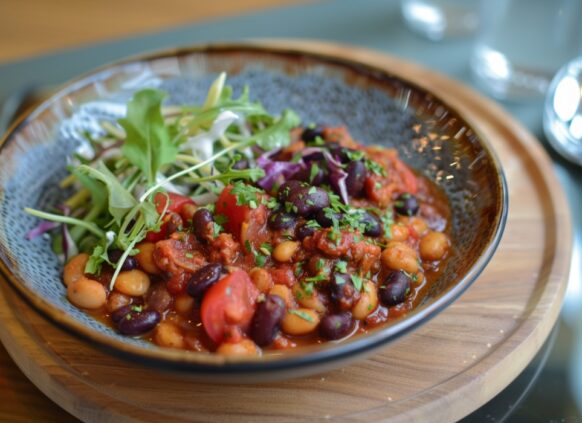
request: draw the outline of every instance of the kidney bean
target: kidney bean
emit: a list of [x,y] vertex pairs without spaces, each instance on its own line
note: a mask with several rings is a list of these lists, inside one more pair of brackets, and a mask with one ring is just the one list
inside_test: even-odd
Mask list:
[[166,236],[168,236],[179,230],[181,230],[183,226],[183,219],[178,213],[174,212],[167,212],[163,219],[164,223]]
[[269,227],[274,230],[280,230],[293,229],[297,224],[297,220],[295,216],[291,213],[279,212],[275,212],[270,215],[268,222]]
[[360,221],[365,224],[364,234],[368,236],[375,237],[379,237],[382,233],[382,223],[379,217],[374,213],[367,211],[365,211],[362,216]]
[[323,130],[320,126],[316,126],[312,128],[305,128],[302,133],[301,138],[301,139],[307,143],[309,143],[314,142],[317,137],[324,138],[323,135]]
[[290,199],[294,195],[296,191],[308,185],[298,180],[289,180],[282,184],[279,188],[278,193],[278,197],[279,201],[284,203]]
[[218,263],[211,263],[201,268],[194,273],[192,275],[187,285],[187,291],[189,295],[200,300],[208,288],[216,283],[220,278],[223,268],[222,264]]
[[384,306],[394,306],[404,302],[410,289],[411,280],[403,271],[396,271],[388,274],[385,280],[385,283],[380,286],[378,291],[380,300]]
[[394,208],[396,212],[400,215],[407,216],[413,216],[417,214],[419,209],[419,204],[417,198],[413,195],[408,193],[404,193],[399,195],[394,203]]
[[324,208],[329,207],[330,203],[329,197],[326,191],[317,187],[301,187],[291,194],[289,200],[293,206],[293,211],[301,216],[306,217],[318,212],[320,210]]
[[[128,256],[125,260],[121,266],[121,271],[126,271],[135,269],[139,266],[136,257]],[[109,260],[113,263],[118,263],[121,258],[124,252],[118,249],[112,249],[108,253]]]
[[351,313],[346,311],[335,314],[326,315],[321,321],[320,326],[320,332],[323,337],[332,340],[340,339],[348,335],[353,328],[354,322]]
[[115,310],[111,312],[110,316],[111,320],[115,323],[117,323],[127,315],[131,312],[132,307],[133,306],[129,304],[118,308]]
[[193,232],[199,241],[207,240],[212,231],[209,231],[210,226],[214,221],[212,214],[209,210],[204,208],[200,208],[194,213],[192,221]]
[[286,307],[284,300],[280,297],[276,295],[268,295],[264,301],[259,303],[251,324],[251,337],[258,346],[267,346],[272,343],[277,333],[281,321],[285,315]]
[[295,174],[294,177],[296,179],[308,183],[312,185],[317,186],[321,185],[326,182],[327,178],[327,173],[321,164],[313,161],[308,163],[306,167]]
[[360,297],[359,293],[355,288],[349,274],[334,273],[329,283],[330,295],[333,302],[342,310],[350,310]]
[[298,240],[302,240],[307,237],[311,236],[315,233],[315,229],[306,225],[307,224],[302,224],[297,228],[296,233],[296,237]]
[[170,306],[172,302],[172,296],[168,291],[164,283],[159,283],[154,286],[149,295],[147,301],[149,307],[161,313],[165,312]]
[[346,188],[349,195],[354,197],[359,196],[362,192],[367,176],[367,170],[363,161],[357,160],[359,161],[351,161],[348,165],[346,170],[347,176],[345,182]]
[[319,210],[315,216],[315,220],[324,228],[331,227],[333,224],[334,219],[339,222],[343,217],[342,213],[337,212],[327,209]]
[[121,334],[133,336],[143,334],[155,328],[161,320],[161,314],[154,310],[144,310],[138,311],[134,308],[122,318],[116,322],[117,328]]

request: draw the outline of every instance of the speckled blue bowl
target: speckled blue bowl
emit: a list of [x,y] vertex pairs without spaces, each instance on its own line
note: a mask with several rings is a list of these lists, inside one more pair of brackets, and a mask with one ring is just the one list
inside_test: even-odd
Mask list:
[[[46,316],[86,340],[125,357],[168,368],[179,368],[201,378],[234,382],[276,379],[322,371],[342,364],[382,346],[429,319],[455,299],[474,281],[492,256],[503,231],[507,207],[507,193],[502,170],[491,149],[463,119],[462,115],[428,92],[386,71],[337,57],[289,49],[244,44],[204,46],[160,53],[133,59],[105,67],[68,84],[27,115],[9,131],[0,148],[0,269],[6,279]],[[141,340],[122,336],[69,303],[61,279],[62,267],[46,239],[25,240],[25,235],[38,221],[23,212],[24,206],[45,209],[59,203],[65,194],[56,185],[65,173],[66,157],[77,145],[83,131],[99,132],[98,121],[118,118],[123,112],[123,105],[136,89],[148,86],[162,88],[170,93],[168,104],[201,103],[210,83],[223,69],[229,73],[228,81],[238,92],[248,83],[253,98],[261,101],[270,112],[278,113],[287,106],[296,110],[305,121],[347,125],[354,137],[363,142],[396,147],[406,162],[437,182],[447,194],[452,206],[452,236],[455,247],[446,269],[425,303],[409,315],[393,324],[350,339],[257,358],[225,358],[217,355],[164,349]]]

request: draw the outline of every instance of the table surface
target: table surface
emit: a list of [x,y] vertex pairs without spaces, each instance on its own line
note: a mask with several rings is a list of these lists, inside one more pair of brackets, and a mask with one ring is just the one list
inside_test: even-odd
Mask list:
[[[172,46],[216,41],[271,37],[324,39],[372,48],[413,61],[472,85],[468,65],[473,40],[469,38],[434,43],[411,34],[402,24],[397,0],[361,0],[356,8],[352,0],[321,1],[308,3],[292,0],[214,0],[210,2],[194,2],[187,0],[164,0],[162,10],[154,0],[139,1],[140,18],[133,17],[132,12],[137,2],[127,1],[73,2],[69,0],[46,2],[42,0],[3,0],[0,5],[0,63],[0,99],[0,103],[16,90],[28,86],[55,86],[84,71],[128,55]],[[501,103],[509,113],[519,120],[538,138],[554,160],[555,170],[567,193],[573,213],[576,247],[570,283],[560,322],[546,346],[518,379],[490,403],[468,417],[466,421],[582,421],[582,318],[582,288],[580,284],[582,269],[580,246],[582,242],[582,169],[569,164],[553,153],[542,135],[542,99],[523,103]],[[27,380],[0,345],[0,421],[72,421],[76,420],[55,405]],[[102,42],[121,36],[131,36],[120,40]],[[22,59],[38,52],[44,55]],[[47,51],[67,49],[56,54]]]

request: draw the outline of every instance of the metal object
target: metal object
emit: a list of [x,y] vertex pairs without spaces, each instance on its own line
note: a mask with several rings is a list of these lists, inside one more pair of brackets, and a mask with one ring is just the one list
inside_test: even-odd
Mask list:
[[582,56],[571,61],[560,69],[550,84],[544,108],[543,125],[546,137],[555,150],[567,159],[582,166]]

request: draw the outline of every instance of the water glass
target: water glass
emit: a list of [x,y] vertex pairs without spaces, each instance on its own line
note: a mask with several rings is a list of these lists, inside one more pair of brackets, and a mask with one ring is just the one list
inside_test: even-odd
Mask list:
[[512,100],[529,99],[544,96],[552,77],[563,64],[582,53],[582,0],[482,0],[480,11],[481,23],[479,32],[471,59],[471,71],[477,83],[495,98]]
[[475,33],[478,27],[479,21],[478,11],[479,9],[479,0],[401,0],[401,10],[404,21],[409,29],[429,39],[436,41],[451,37],[469,36]]

